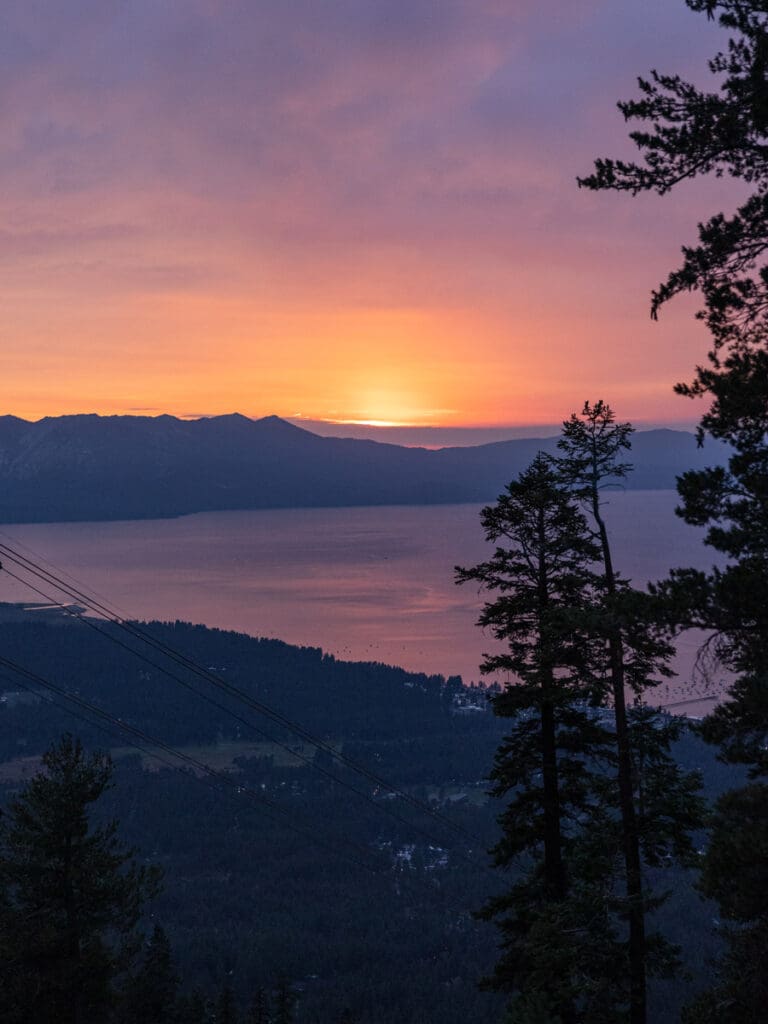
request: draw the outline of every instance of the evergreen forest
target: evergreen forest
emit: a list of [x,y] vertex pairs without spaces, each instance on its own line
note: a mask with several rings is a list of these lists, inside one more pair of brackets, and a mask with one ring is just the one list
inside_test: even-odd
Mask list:
[[[237,719],[226,712],[223,695],[175,665],[169,670],[223,701],[219,710],[165,674],[169,660],[153,654],[161,668],[153,669],[103,634],[63,615],[60,620],[0,622],[3,652],[11,664],[23,662],[29,677],[3,668],[1,798],[6,811],[40,770],[39,758],[68,731],[78,735],[86,751],[111,750],[114,764],[111,782],[90,809],[93,829],[115,820],[120,841],[142,867],[163,872],[145,906],[129,968],[116,975],[115,1020],[129,1019],[130,978],[140,978],[157,927],[168,944],[180,1015],[204,1004],[211,1018],[225,988],[242,1019],[259,991],[274,1004],[282,984],[291,988],[291,1019],[298,1021],[499,1020],[505,998],[476,986],[496,960],[496,930],[473,914],[502,890],[508,876],[493,873],[486,852],[497,840],[501,800],[486,797],[495,750],[510,730],[510,720],[492,715],[487,692],[438,677],[415,676],[383,665],[339,662],[319,651],[178,623],[142,625],[154,638],[295,720],[330,748],[324,751],[231,700]],[[721,950],[714,909],[694,891],[695,875],[687,868],[662,865],[651,873],[675,893],[655,916],[668,940],[682,947],[692,980],[654,981],[650,998],[655,1020],[676,1020],[676,1010],[707,980],[707,962]],[[742,773],[719,763],[709,747],[685,728],[674,743],[675,761],[701,776],[711,799],[743,780]],[[189,755],[190,764],[149,743],[152,736]],[[389,791],[355,769],[359,766],[394,787]],[[144,739],[121,730],[120,722],[142,732]],[[219,774],[207,775],[198,766],[205,763]],[[333,757],[336,750],[350,759],[347,765]],[[108,708],[110,721],[95,713]]]

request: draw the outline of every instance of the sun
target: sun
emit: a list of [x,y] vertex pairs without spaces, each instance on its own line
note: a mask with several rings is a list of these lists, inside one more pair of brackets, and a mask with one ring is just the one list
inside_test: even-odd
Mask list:
[[392,427],[413,426],[413,423],[400,420],[378,419],[334,419],[332,422],[342,425],[367,426],[372,427]]
[[456,412],[451,409],[431,407],[421,389],[404,387],[393,381],[389,386],[364,386],[356,389],[346,407],[338,408],[324,419],[342,425],[373,427],[424,427],[438,425]]

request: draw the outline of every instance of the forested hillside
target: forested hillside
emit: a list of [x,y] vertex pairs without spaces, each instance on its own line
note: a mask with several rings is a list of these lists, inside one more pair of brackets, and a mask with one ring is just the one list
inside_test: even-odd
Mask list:
[[[4,698],[0,704],[1,776],[6,799],[35,771],[37,756],[66,729],[82,735],[88,747],[113,748],[117,761],[116,782],[98,812],[121,820],[121,834],[141,851],[142,862],[161,865],[165,873],[163,893],[151,906],[146,928],[159,923],[168,933],[184,985],[214,996],[227,984],[244,1006],[255,990],[288,979],[297,996],[296,1021],[335,1021],[347,1008],[363,1024],[403,1021],[495,1021],[501,1011],[498,997],[477,990],[477,981],[494,963],[497,940],[494,929],[471,915],[503,883],[488,868],[487,850],[497,835],[498,802],[484,797],[493,753],[506,726],[486,711],[483,696],[453,680],[415,675],[382,665],[339,662],[321,652],[180,623],[148,625],[149,635],[306,729],[350,760],[346,763],[243,705],[138,641],[128,643],[157,664],[149,665],[109,637],[65,618],[49,621],[6,621],[0,625],[2,656],[128,725],[187,753],[195,763],[183,762],[34,682],[3,668]],[[685,954],[699,980],[706,957],[716,950],[710,911],[701,903],[683,874],[662,870],[663,884],[675,889],[675,898],[664,910],[662,926],[672,939],[685,944]],[[716,764],[704,745],[688,737],[678,749],[682,763],[706,770],[709,792],[719,792],[734,775]],[[655,1021],[672,1021],[690,986],[683,984],[654,991]],[[358,765],[395,787],[389,791],[356,771]],[[220,706],[207,703],[180,683],[209,694]],[[212,765],[216,774],[206,776],[196,764]],[[409,798],[432,807],[433,815]]]

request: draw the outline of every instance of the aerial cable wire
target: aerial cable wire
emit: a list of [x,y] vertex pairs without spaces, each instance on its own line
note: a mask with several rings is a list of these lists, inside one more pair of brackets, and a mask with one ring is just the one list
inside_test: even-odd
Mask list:
[[[296,722],[224,680],[209,669],[204,668],[185,655],[154,637],[135,622],[128,620],[117,614],[107,605],[95,600],[82,590],[67,584],[58,576],[27,558],[6,544],[0,543],[0,552],[21,568],[78,601],[130,634],[162,653],[167,657],[261,714],[290,731],[314,747],[320,749],[379,787],[399,797],[435,820],[468,838],[477,839],[468,830],[417,798],[389,782],[316,736]],[[48,595],[35,591],[54,604],[59,604]],[[27,581],[20,581],[34,589]]]
[[[165,675],[169,678],[260,736],[326,777],[332,782],[350,791],[412,832],[433,843],[441,843],[440,839],[416,824],[405,819],[392,808],[352,785],[349,781],[336,775],[306,755],[261,729],[251,721],[243,717],[155,661],[130,646],[99,625],[95,620],[88,618],[64,605],[58,605],[62,611]],[[5,574],[18,581],[52,604],[58,604],[51,596],[5,567]],[[480,866],[457,850],[453,852],[474,867]]]
[[[339,842],[332,842],[319,836],[315,830],[307,830],[291,821],[289,811],[252,788],[240,785],[230,775],[219,771],[191,756],[110,714],[92,703],[11,660],[0,656],[0,666],[16,674],[17,678],[12,678],[1,672],[0,677],[29,692],[41,696],[39,686],[48,691],[44,697],[45,701],[77,719],[125,741],[128,734],[127,745],[220,795],[223,790],[206,779],[218,779],[228,787],[226,793],[231,797],[245,796],[256,799],[259,811],[270,820],[277,821],[277,814],[289,820],[282,822],[288,829],[354,864],[374,876],[382,877],[389,874],[389,869],[379,864],[372,865],[342,849],[342,844],[362,853],[367,858],[371,852],[347,837],[337,837]],[[402,884],[415,895],[424,896],[423,890],[416,891],[413,876],[404,874],[400,877],[393,876],[397,884]],[[444,902],[445,908],[461,915],[468,914],[465,906],[450,899]],[[82,710],[77,711],[51,697],[50,692],[60,697]],[[179,760],[201,772],[202,776],[177,763]],[[156,752],[158,747],[177,760],[173,761]],[[470,860],[470,865],[479,870],[484,866]],[[92,721],[83,712],[87,712],[101,721]],[[265,804],[273,813],[265,811]]]
[[[118,725],[110,726],[91,719],[56,699],[50,692],[41,692],[39,685],[35,686],[0,671],[0,678],[14,687],[20,687],[27,692],[43,700],[46,704],[57,708],[66,714],[107,735],[117,739],[131,748],[143,754],[152,761],[160,763],[181,774],[187,779],[191,778],[203,783],[214,792],[221,793],[221,789],[206,781],[203,777],[190,773],[188,769],[170,760],[151,747],[142,745],[135,739],[129,739],[119,730]],[[70,699],[67,692],[65,699]]]
[[[299,724],[238,688],[146,632],[137,624],[118,615],[107,605],[94,599],[78,587],[69,585],[56,574],[44,568],[6,544],[0,543],[0,553],[19,567],[94,611],[136,639],[140,640],[212,685],[245,704],[279,725],[289,730],[309,744],[328,753],[332,758],[386,791],[397,796],[431,818],[474,841],[479,839],[468,830],[417,798],[389,782],[317,737]],[[5,567],[6,573],[28,587],[51,603],[64,606]],[[205,699],[211,700],[158,664],[148,661],[155,667]],[[307,758],[307,763],[343,785],[342,781]],[[94,628],[98,628],[91,619],[70,610],[73,615]],[[257,727],[241,719],[227,708],[221,709],[265,736]],[[138,657],[148,660],[134,649],[121,644]],[[107,633],[110,639],[120,642]]]
[[[4,537],[9,543],[9,550],[15,548],[20,550],[15,553],[24,553],[28,558],[30,564],[37,564],[43,570],[49,572],[51,576],[57,575],[64,580],[70,580],[73,587],[81,587],[86,585],[72,573],[48,560],[42,553],[24,543],[19,539],[0,529],[0,537]],[[114,613],[126,618],[131,619],[130,612],[89,584],[90,593],[105,604],[105,608],[108,604],[115,609]]]
[[[283,819],[282,823],[298,835],[345,857],[364,869],[376,873],[382,871],[347,853],[340,854],[340,844],[329,841],[318,835],[316,831],[299,825],[292,821],[290,812],[257,790],[239,784],[233,777],[210,766],[191,755],[168,744],[133,725],[114,716],[78,695],[61,687],[42,676],[0,655],[0,666],[70,702],[84,711],[108,723],[121,733],[126,734],[153,748],[157,748],[190,767],[222,782],[238,793],[247,795],[258,803],[263,814],[275,822],[280,815]],[[351,840],[345,838],[339,841],[368,857],[370,852]],[[160,760],[164,758],[131,741],[130,745]],[[168,761],[163,762],[173,767]]]
[[[281,813],[288,813],[284,809],[270,801],[259,792],[238,784],[234,792],[230,786],[224,791],[207,779],[214,770],[206,771],[205,776],[190,772],[188,768],[160,754],[157,749],[141,744],[134,738],[127,738],[123,733],[123,727],[120,719],[114,719],[114,725],[107,725],[90,719],[85,715],[57,700],[49,693],[41,693],[39,686],[43,685],[39,680],[35,686],[13,677],[4,672],[0,672],[0,678],[12,685],[23,689],[27,692],[43,699],[46,704],[57,708],[66,714],[102,732],[108,736],[115,737],[131,748],[143,754],[152,761],[162,764],[181,775],[186,779],[192,779],[219,795],[223,792],[232,797],[236,794],[255,795],[277,809]],[[383,874],[383,869],[366,864],[333,847],[321,838],[319,844],[352,862],[369,872],[378,875]],[[301,830],[302,836],[318,843],[315,831],[311,833]],[[63,699],[73,701],[73,695],[61,688]],[[274,816],[266,813],[261,806],[259,810],[272,820],[277,820]],[[359,844],[346,840],[342,840],[360,849]]]

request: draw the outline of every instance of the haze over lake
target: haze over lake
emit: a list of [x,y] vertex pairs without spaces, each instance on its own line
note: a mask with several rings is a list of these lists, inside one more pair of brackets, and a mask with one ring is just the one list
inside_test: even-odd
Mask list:
[[[145,619],[180,619],[318,647],[343,659],[380,661],[430,673],[461,674],[466,682],[480,678],[477,666],[492,642],[474,624],[484,599],[472,585],[454,586],[453,565],[471,565],[491,554],[482,534],[476,505],[444,505],[218,512],[161,520],[2,526],[2,536],[24,545],[105,598],[124,615]],[[671,491],[637,491],[608,494],[606,511],[621,572],[639,584],[662,577],[671,566],[709,566],[712,554],[701,544],[701,531],[690,528],[673,514],[677,495]],[[0,573],[0,601],[41,600]],[[693,696],[684,677],[662,694],[671,700]],[[694,642],[681,641],[681,672],[690,665]]]

